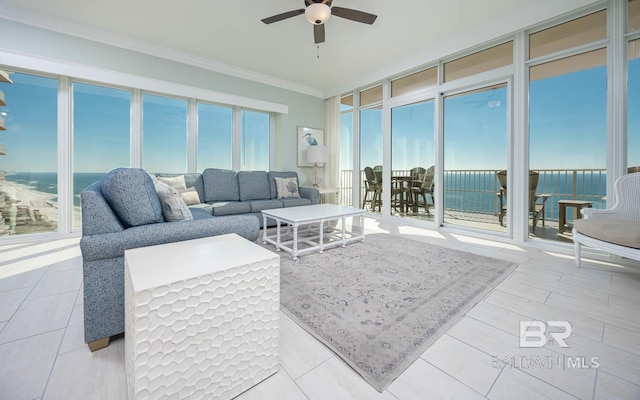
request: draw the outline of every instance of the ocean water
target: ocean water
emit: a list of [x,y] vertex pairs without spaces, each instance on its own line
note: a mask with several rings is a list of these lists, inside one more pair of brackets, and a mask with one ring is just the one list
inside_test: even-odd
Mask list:
[[[494,172],[482,171],[466,171],[462,172],[445,172],[444,181],[445,194],[444,203],[445,209],[490,214],[495,214],[499,208],[499,200],[496,194],[500,188]],[[577,171],[574,178],[573,171],[566,172],[540,172],[537,193],[544,193],[553,195],[546,202],[546,217],[552,220],[557,220],[558,216],[557,201],[561,199],[572,199],[574,195],[577,200],[588,200],[593,202],[594,208],[606,208],[606,172]],[[57,195],[57,173],[36,173],[14,172],[5,174],[6,179],[29,187],[38,191]],[[102,178],[105,173],[75,173],[73,179],[74,206],[80,206],[80,191]]]
[[[566,171],[540,171],[536,194],[548,194],[552,196],[545,202],[546,218],[553,220],[558,220],[558,200],[565,199],[585,200],[593,202],[593,208],[606,208],[606,173],[597,171]],[[462,172],[445,172],[444,179],[444,187],[445,191],[444,204],[444,209],[487,214],[496,214],[500,207],[499,197],[495,194],[499,192],[500,186],[495,173],[486,171],[466,171]]]
[[[57,180],[58,174],[54,172],[37,172],[33,173],[27,172],[13,172],[5,174],[5,179],[9,181],[24,185],[36,191],[58,195],[58,182]],[[73,192],[74,206],[80,206],[80,192],[85,188],[89,186],[103,177],[105,173],[75,173],[73,177]],[[51,199],[57,202],[57,196]]]

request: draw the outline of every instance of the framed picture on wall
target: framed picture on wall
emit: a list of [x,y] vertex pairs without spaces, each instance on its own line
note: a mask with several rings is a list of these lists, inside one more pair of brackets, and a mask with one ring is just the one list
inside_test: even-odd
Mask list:
[[302,127],[297,127],[297,167],[313,167],[314,164],[307,161],[307,148],[310,146],[324,146],[324,131],[321,129]]

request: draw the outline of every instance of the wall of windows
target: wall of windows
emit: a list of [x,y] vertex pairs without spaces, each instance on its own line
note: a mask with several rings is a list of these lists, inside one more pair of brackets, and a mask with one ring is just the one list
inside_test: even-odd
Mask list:
[[142,154],[142,167],[150,172],[187,172],[187,100],[149,94],[142,94],[142,135],[143,139]]
[[198,103],[198,126],[197,149],[197,170],[200,171],[208,167],[226,169],[232,169],[233,143],[233,108],[203,103]]
[[[5,224],[0,224],[0,236],[28,235],[81,229],[80,192],[113,168],[130,166],[143,168],[150,172],[177,172],[200,171],[207,167],[269,170],[270,141],[272,134],[272,113],[227,106],[216,106],[191,99],[144,92],[139,89],[116,87],[72,80],[66,77],[52,78],[13,71],[10,76],[14,83],[3,87],[8,103],[0,109],[4,116],[8,134],[3,135],[4,155],[0,155],[0,217]],[[189,114],[199,118],[199,124],[189,124]],[[240,138],[234,148],[234,136]]]
[[59,211],[57,206],[59,178],[57,147],[58,105],[57,107],[58,80],[51,78],[20,73],[9,75],[13,83],[1,87],[5,94],[6,106],[0,107],[5,120],[6,131],[2,131],[2,142],[5,148],[5,154],[0,157],[0,213],[4,223],[0,225],[0,235],[6,236],[36,233],[56,232],[59,222]]
[[80,200],[80,192],[103,176],[107,172],[113,168],[129,166],[130,158],[130,132],[131,92],[126,90],[100,86],[78,82],[72,82],[73,137],[73,176],[71,189],[73,205],[73,227],[78,229],[81,225]]
[[240,169],[245,170],[261,170],[265,171],[269,170],[269,155],[270,119],[269,114],[260,112],[244,110],[241,113],[241,164]]
[[[483,231],[516,239],[539,238],[570,243],[570,236],[559,235],[559,204],[562,200],[585,201],[594,207],[603,208],[613,199],[607,193],[616,177],[627,172],[627,167],[640,166],[640,58],[640,0],[612,0],[594,5],[456,55],[431,62],[423,68],[382,80],[381,117],[367,115],[368,107],[356,104],[349,120],[343,115],[343,124],[360,127],[360,141],[366,137],[364,127],[373,122],[383,130],[373,143],[383,145],[374,161],[383,160],[382,170],[391,169],[390,175],[411,175],[411,152],[421,145],[406,146],[404,137],[412,130],[428,131],[433,126],[433,147],[418,151],[421,158],[433,157],[435,216],[419,218],[441,225]],[[420,121],[414,113],[409,128],[397,123],[401,112],[432,99],[431,121]],[[383,185],[393,203],[381,213],[383,217],[412,217],[412,210],[396,211],[394,186]],[[352,169],[361,171],[372,148],[360,142],[360,160]],[[361,196],[352,203],[362,202],[366,187],[363,183],[356,192]],[[343,98],[361,93],[362,88],[343,94]],[[626,92],[616,82],[625,82]],[[576,217],[569,211],[568,222]]]

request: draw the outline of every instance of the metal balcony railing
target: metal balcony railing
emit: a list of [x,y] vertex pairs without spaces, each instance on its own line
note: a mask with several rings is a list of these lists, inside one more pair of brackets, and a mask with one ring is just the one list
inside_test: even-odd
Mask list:
[[[558,221],[558,200],[570,199],[591,201],[594,208],[606,208],[606,171],[602,169],[538,169],[539,179],[536,193],[550,194],[551,198],[546,202],[546,220]],[[446,170],[443,177],[444,197],[444,211],[456,211],[472,213],[497,215],[499,210],[499,201],[496,194],[500,189],[500,185],[496,175],[497,170]],[[353,170],[342,170],[340,178],[340,195],[341,203],[345,205],[352,205]],[[409,175],[409,170],[393,170],[391,175],[398,176]],[[363,170],[361,173],[361,183],[365,179]],[[361,188],[361,200],[365,190]]]

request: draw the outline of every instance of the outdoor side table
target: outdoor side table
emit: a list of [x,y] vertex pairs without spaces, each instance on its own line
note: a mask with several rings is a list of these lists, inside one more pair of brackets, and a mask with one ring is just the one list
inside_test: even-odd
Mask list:
[[279,256],[235,234],[218,236],[134,249],[125,251],[125,361],[128,399],[186,398],[191,399],[230,399],[240,394],[278,371],[279,279]]
[[563,234],[566,228],[566,207],[572,207],[576,209],[576,214],[575,219],[582,218],[580,210],[584,208],[592,207],[593,201],[571,200],[558,200],[559,212],[559,224],[558,226],[559,234]]

